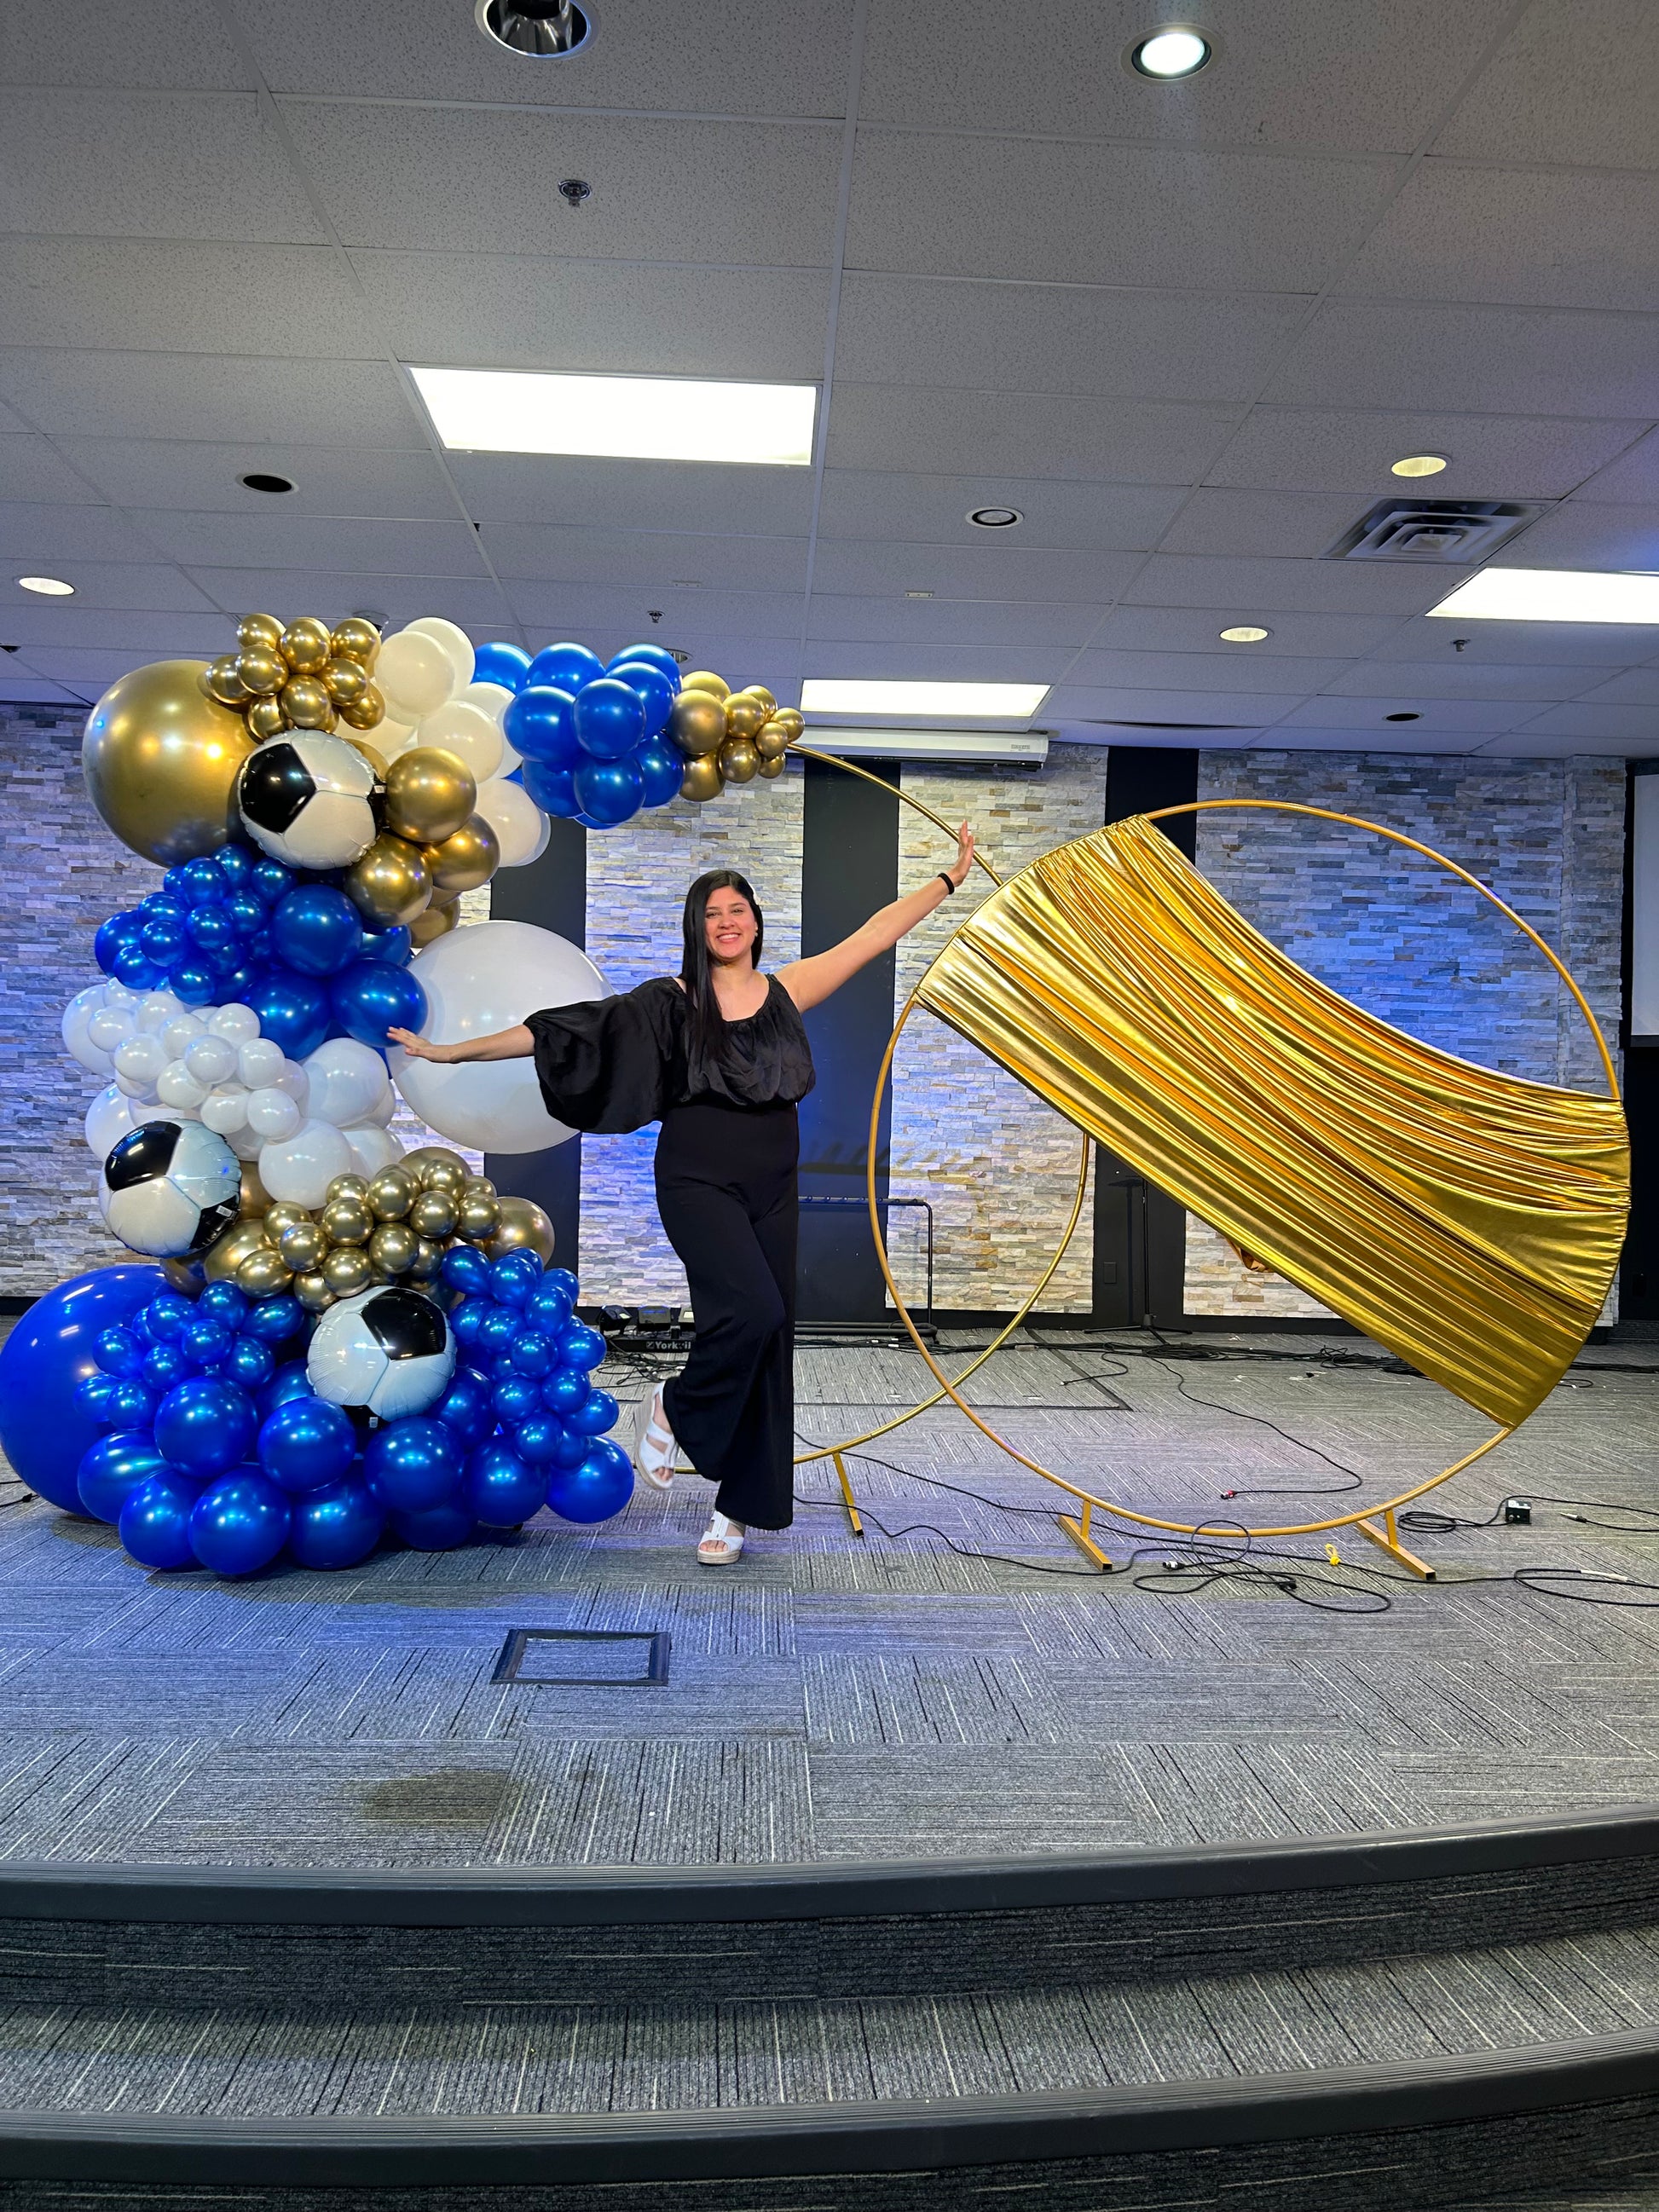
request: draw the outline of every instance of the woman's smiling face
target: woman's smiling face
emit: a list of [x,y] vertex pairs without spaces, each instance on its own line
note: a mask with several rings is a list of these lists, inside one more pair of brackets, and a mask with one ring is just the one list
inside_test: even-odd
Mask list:
[[710,895],[704,910],[705,940],[710,957],[723,964],[738,962],[750,953],[757,932],[752,908],[740,892],[728,887],[717,890]]

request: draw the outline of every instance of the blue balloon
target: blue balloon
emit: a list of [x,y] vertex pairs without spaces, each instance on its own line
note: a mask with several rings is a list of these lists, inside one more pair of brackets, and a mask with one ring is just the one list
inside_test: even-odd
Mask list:
[[603,675],[605,666],[597,655],[578,643],[559,642],[544,648],[532,659],[526,677],[526,688],[550,685],[576,693],[586,684]]
[[397,926],[376,931],[364,931],[362,940],[361,957],[398,967],[407,966],[412,957],[413,945],[410,932],[406,927]]
[[361,1480],[345,1480],[327,1488],[309,1492],[292,1501],[289,1547],[300,1564],[310,1569],[333,1570],[354,1566],[374,1549],[385,1531],[386,1516]]
[[642,662],[658,668],[671,680],[677,693],[679,688],[679,665],[670,651],[647,641],[629,646],[614,656],[608,666],[608,672],[613,672],[626,663]]
[[579,1295],[580,1287],[578,1279],[571,1271],[562,1267],[556,1267],[545,1269],[542,1279],[543,1287],[556,1286],[564,1291],[574,1308]]
[[641,746],[634,757],[641,777],[644,806],[652,809],[669,803],[678,794],[685,769],[685,762],[672,744],[659,738],[653,738]]
[[159,964],[167,965],[184,957],[188,939],[185,921],[169,915],[159,915],[146,920],[138,940],[146,956]]
[[139,1372],[144,1358],[144,1347],[137,1335],[126,1328],[117,1326],[100,1332],[94,1346],[94,1356],[101,1372],[107,1376],[117,1377],[136,1376]]
[[464,1472],[463,1449],[455,1431],[440,1421],[423,1416],[416,1416],[385,1425],[372,1437],[365,1454],[365,1474],[370,1491],[380,1504],[398,1514],[421,1514],[446,1504],[454,1497]]
[[640,811],[643,799],[643,781],[641,770],[631,757],[590,761],[574,773],[574,789],[582,811],[602,827],[618,826]]
[[473,683],[494,683],[517,693],[526,687],[532,662],[531,656],[519,647],[505,641],[488,641],[475,648]]
[[156,1342],[177,1339],[195,1311],[193,1303],[178,1293],[167,1290],[153,1299],[143,1310],[143,1318],[146,1332]]
[[539,1257],[526,1248],[518,1248],[493,1262],[490,1270],[491,1294],[501,1303],[521,1306],[541,1281],[543,1269]]
[[185,1326],[179,1339],[179,1346],[186,1357],[202,1369],[215,1367],[228,1356],[234,1340],[233,1331],[226,1322],[212,1314],[199,1311]]
[[113,973],[116,979],[134,990],[149,991],[160,988],[165,979],[165,972],[150,961],[138,941],[131,940],[117,945],[113,957]]
[[234,1328],[242,1325],[251,1311],[252,1301],[234,1282],[221,1280],[208,1285],[197,1302],[196,1312],[213,1316]]
[[109,918],[100,924],[94,936],[94,960],[105,975],[114,975],[117,955],[123,947],[138,941],[139,929],[136,917],[127,913],[121,913]]
[[428,1014],[425,990],[411,972],[378,961],[357,960],[334,977],[331,997],[334,1017],[348,1035],[358,1042],[385,1051],[389,1027],[396,1025],[418,1032]]
[[158,1401],[156,1394],[137,1379],[124,1378],[112,1382],[103,1411],[104,1422],[122,1427],[144,1427],[153,1420]]
[[77,1475],[80,1509],[97,1519],[114,1523],[130,1492],[164,1469],[165,1462],[151,1433],[143,1430],[123,1430],[100,1438],[83,1455]]
[[189,1534],[189,1520],[198,1494],[198,1485],[174,1470],[165,1469],[131,1490],[121,1507],[117,1525],[122,1546],[138,1564],[154,1570],[173,1571],[197,1564]]
[[191,906],[213,905],[221,902],[226,895],[226,880],[213,858],[204,856],[186,863],[179,872],[179,886]]
[[356,1430],[345,1410],[318,1398],[295,1397],[281,1404],[266,1417],[258,1434],[258,1460],[264,1474],[288,1492],[299,1493],[332,1486],[346,1477],[356,1455]]
[[252,1446],[258,1426],[254,1402],[242,1389],[217,1376],[199,1376],[177,1385],[162,1401],[155,1413],[155,1441],[169,1463],[197,1477],[213,1478],[240,1464]]
[[465,1447],[481,1443],[496,1425],[492,1391],[488,1381],[473,1368],[458,1365],[447,1392],[431,1410],[433,1417],[454,1431]]
[[82,1455],[102,1436],[106,1423],[75,1403],[77,1385],[99,1372],[92,1347],[104,1329],[129,1321],[167,1286],[166,1276],[155,1267],[135,1264],[98,1269],[66,1281],[39,1299],[15,1321],[0,1351],[0,1445],[19,1480],[52,1504],[77,1514],[82,1510],[76,1480]]
[[238,1576],[256,1572],[272,1560],[288,1540],[291,1517],[289,1500],[279,1488],[261,1474],[242,1468],[212,1483],[196,1501],[189,1520],[189,1538],[197,1559],[217,1574]]
[[571,1316],[572,1308],[569,1295],[559,1285],[551,1283],[544,1277],[530,1295],[525,1308],[526,1317],[555,1335],[561,1333]]
[[561,1366],[545,1378],[541,1386],[543,1402],[549,1410],[563,1419],[586,1401],[588,1391],[586,1372],[574,1367]]
[[[524,789],[546,813],[562,818],[574,818],[580,810],[575,796],[574,773],[568,769],[557,769],[526,759],[519,773]],[[118,954],[118,961],[125,957],[125,952]]]
[[176,1341],[164,1341],[150,1346],[143,1359],[140,1378],[146,1388],[163,1395],[193,1372],[192,1363],[180,1343]]
[[262,1419],[269,1416],[278,1407],[294,1399],[313,1395],[305,1362],[302,1358],[279,1367],[270,1382],[260,1389],[258,1397],[258,1410]]
[[484,1255],[476,1249],[465,1245],[455,1245],[445,1252],[441,1268],[443,1280],[456,1290],[469,1293],[479,1293],[488,1290],[490,1281],[490,1266]]
[[218,980],[211,966],[203,959],[193,959],[171,971],[170,988],[187,1006],[210,1005],[217,1000],[219,989]]
[[[517,1425],[513,1433],[513,1448],[521,1460],[533,1466],[545,1468],[553,1459],[564,1432],[562,1425],[556,1415],[541,1411]],[[584,1455],[589,1440],[581,1439]]]
[[646,708],[644,701],[628,684],[614,677],[603,676],[584,687],[575,698],[574,721],[577,737],[585,751],[598,760],[614,761],[633,751],[646,735]]
[[268,1346],[278,1346],[292,1336],[306,1316],[297,1300],[283,1293],[257,1303],[244,1325],[246,1332]]
[[271,1378],[276,1363],[270,1346],[254,1335],[246,1334],[236,1336],[222,1370],[229,1378],[246,1389],[255,1391]]
[[194,909],[188,918],[186,926],[191,939],[198,948],[210,957],[230,951],[234,945],[237,932],[231,915],[225,906],[204,906]]
[[551,1370],[557,1360],[556,1340],[544,1330],[526,1327],[516,1334],[509,1347],[509,1355],[515,1369],[526,1378],[541,1376]]
[[318,1048],[329,1035],[331,1012],[328,991],[319,982],[285,969],[270,968],[257,977],[245,1000],[259,1018],[262,1036],[276,1042],[290,1059],[301,1060]]
[[548,1482],[547,1503],[554,1512],[570,1522],[589,1524],[609,1519],[625,1506],[632,1494],[635,1476],[628,1455],[616,1443],[603,1437],[595,1442],[579,1466],[574,1469],[555,1467]]
[[502,714],[502,727],[507,740],[526,761],[556,769],[573,769],[583,756],[577,738],[573,692],[556,686],[541,684],[522,690]]
[[103,1418],[114,1384],[112,1378],[101,1373],[94,1373],[76,1384],[73,1395],[73,1402],[77,1409],[97,1421]]
[[527,1463],[505,1443],[485,1444],[469,1462],[462,1498],[477,1522],[486,1527],[512,1529],[532,1517],[545,1502],[547,1478],[542,1468]]
[[215,864],[228,884],[237,889],[246,884],[258,856],[255,848],[233,840],[219,848],[212,857]]
[[617,1401],[611,1393],[599,1389],[590,1389],[587,1397],[566,1417],[567,1425],[580,1433],[590,1436],[599,1436],[614,1426],[620,1411]]
[[551,1456],[551,1466],[568,1470],[578,1468],[592,1448],[593,1439],[562,1421],[558,1422],[559,1432]]
[[562,1364],[567,1368],[585,1372],[599,1365],[605,1357],[605,1346],[603,1335],[580,1321],[573,1321],[561,1332],[558,1340],[559,1358]]
[[506,1352],[521,1325],[520,1316],[514,1310],[501,1305],[492,1304],[478,1326],[476,1340],[481,1349],[489,1353]]
[[263,855],[253,864],[247,878],[248,887],[268,906],[274,904],[293,886],[294,876],[283,865],[268,855]]
[[537,1382],[529,1376],[510,1372],[494,1385],[491,1401],[495,1416],[503,1427],[510,1429],[535,1414],[541,1407],[540,1392]]
[[645,712],[643,736],[647,738],[657,737],[665,729],[678,687],[662,670],[651,663],[635,660],[612,665],[606,674],[626,684],[641,698]]
[[413,1549],[432,1552],[457,1548],[467,1543],[477,1526],[471,1512],[459,1498],[422,1512],[394,1510],[388,1517],[392,1533]]
[[329,884],[310,884],[289,892],[273,908],[270,924],[272,945],[278,957],[306,975],[332,976],[361,954],[362,931],[357,908],[343,891]]
[[488,1303],[477,1297],[465,1298],[451,1314],[452,1331],[462,1344],[471,1344],[477,1339],[487,1313],[492,1310]]

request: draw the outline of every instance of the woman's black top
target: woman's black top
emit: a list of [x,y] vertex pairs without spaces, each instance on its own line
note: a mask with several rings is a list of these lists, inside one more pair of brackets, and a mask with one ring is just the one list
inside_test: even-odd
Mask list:
[[754,1111],[794,1104],[813,1087],[815,1078],[808,1038],[799,1010],[775,975],[767,976],[767,999],[755,1015],[726,1023],[722,1050],[707,1060],[691,1051],[686,995],[674,978],[655,977],[623,995],[538,1012],[528,1018],[538,1080],[549,1113],[569,1127],[593,1133],[626,1133],[661,1118],[673,1106],[706,1101]]

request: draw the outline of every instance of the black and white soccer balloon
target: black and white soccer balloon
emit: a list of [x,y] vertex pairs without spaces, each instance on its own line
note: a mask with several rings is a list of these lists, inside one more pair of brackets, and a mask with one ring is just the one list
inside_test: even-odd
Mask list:
[[307,1379],[317,1396],[342,1407],[361,1407],[389,1421],[421,1413],[444,1394],[454,1373],[457,1346],[442,1308],[418,1291],[404,1286],[382,1286],[339,1300],[321,1314],[306,1358]]
[[324,732],[297,732],[259,745],[244,762],[236,785],[236,805],[247,834],[266,854],[289,866],[308,872],[347,867],[362,856],[378,835],[377,810],[382,789],[365,756],[344,738]]
[[209,1249],[237,1217],[240,1206],[241,1164],[226,1140],[198,1121],[157,1121],[144,1122],[121,1139],[107,1155],[100,1178],[98,1202],[106,1224],[128,1249],[157,1258],[190,1258]]

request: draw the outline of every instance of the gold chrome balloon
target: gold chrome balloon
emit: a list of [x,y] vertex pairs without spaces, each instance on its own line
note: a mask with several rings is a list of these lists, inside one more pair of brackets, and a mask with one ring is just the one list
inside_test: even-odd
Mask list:
[[779,708],[775,710],[769,720],[769,726],[781,730],[785,732],[787,743],[793,745],[803,734],[805,727],[805,719],[799,710],[793,708]]
[[774,780],[784,772],[785,757],[781,754],[770,757],[763,757],[760,760],[757,773],[760,777],[766,780]]
[[777,726],[775,718],[768,720],[753,741],[763,761],[778,758],[787,750],[789,741],[787,733]]
[[389,763],[386,786],[385,819],[388,831],[425,846],[440,844],[463,829],[475,811],[477,793],[476,780],[458,757],[434,746],[415,746]]
[[546,1267],[552,1261],[555,1241],[553,1226],[547,1214],[534,1202],[518,1196],[503,1196],[501,1200],[501,1223],[485,1249],[491,1259],[503,1257],[508,1251],[524,1248],[534,1251]]
[[301,728],[325,729],[332,724],[333,710],[325,685],[312,678],[296,676],[284,685],[280,695],[281,704],[291,722]]
[[365,1200],[355,1196],[343,1195],[329,1200],[323,1208],[316,1224],[319,1230],[335,1246],[366,1244],[374,1231],[374,1217]]
[[261,697],[251,701],[246,707],[245,719],[249,733],[258,742],[263,742],[281,733],[291,726],[280,698]]
[[338,708],[360,701],[369,688],[368,674],[361,663],[349,658],[330,659],[321,672],[321,680],[331,702]]
[[717,797],[723,787],[724,780],[718,757],[711,755],[687,760],[680,787],[680,796],[698,802],[705,802]]
[[722,702],[706,690],[680,693],[669,714],[668,732],[678,749],[689,758],[705,757],[716,752],[726,736],[726,711]]
[[204,682],[208,695],[229,707],[240,708],[249,701],[250,695],[238,672],[236,655],[225,655],[209,665]]
[[459,925],[460,917],[458,907],[434,905],[429,907],[409,924],[412,944],[418,951]]
[[246,649],[239,654],[235,665],[238,677],[251,696],[276,696],[288,681],[290,672],[279,653],[261,647]]
[[289,668],[300,676],[319,676],[328,661],[331,648],[331,634],[326,625],[315,617],[300,617],[283,632],[279,648]]
[[382,926],[412,925],[425,911],[432,888],[430,877],[419,848],[398,836],[382,835],[343,876],[343,887],[362,915]]
[[331,1291],[341,1297],[351,1296],[368,1286],[373,1271],[368,1255],[361,1247],[342,1244],[331,1249],[324,1261],[321,1271],[322,1279]]
[[395,1164],[381,1170],[369,1181],[367,1195],[370,1210],[380,1222],[399,1219],[405,1216],[420,1188],[414,1176]]
[[266,1215],[272,1203],[253,1164],[244,1162],[241,1165],[240,1200],[240,1218],[249,1219]]
[[359,662],[368,670],[371,671],[381,645],[380,633],[372,623],[361,617],[352,617],[336,625],[330,638],[332,656],[349,658]]
[[375,1230],[368,1243],[368,1256],[372,1264],[389,1276],[404,1273],[414,1263],[420,1240],[402,1220],[383,1223]]
[[270,1249],[270,1240],[263,1218],[239,1219],[210,1249],[204,1259],[204,1272],[209,1281],[230,1280],[241,1263],[256,1251]]
[[370,681],[357,699],[341,705],[340,718],[354,729],[366,731],[377,727],[385,720],[385,701],[378,688]]
[[481,817],[474,814],[457,831],[440,843],[423,848],[423,854],[434,886],[434,897],[440,893],[456,895],[481,887],[493,877],[500,863],[500,846],[495,830]]
[[457,1203],[454,1196],[441,1189],[425,1189],[412,1204],[408,1218],[409,1226],[419,1237],[437,1241],[454,1234],[457,1218]]
[[344,1198],[366,1200],[368,1185],[368,1179],[352,1171],[348,1171],[331,1179],[325,1188],[325,1203]]
[[236,634],[240,651],[260,650],[273,654],[278,652],[283,635],[283,624],[273,617],[255,612],[244,617],[239,623]]
[[144,665],[121,678],[100,697],[88,720],[82,757],[88,790],[100,817],[121,842],[146,859],[165,867],[214,852],[239,828],[232,797],[236,775],[253,743],[240,714],[203,693],[197,681],[204,664],[181,659]]
[[293,1294],[302,1308],[310,1312],[321,1312],[334,1302],[335,1294],[321,1273],[309,1273],[295,1277],[292,1287]]
[[446,1188],[459,1193],[471,1174],[462,1157],[447,1146],[425,1146],[407,1152],[400,1164],[404,1171],[412,1176],[422,1188]]
[[463,1192],[457,1220],[457,1233],[465,1240],[477,1243],[485,1241],[495,1233],[501,1220],[501,1202],[495,1196],[469,1194]]
[[307,1210],[291,1201],[279,1200],[267,1207],[264,1217],[266,1226],[272,1238],[277,1238],[289,1228],[301,1222],[309,1221],[311,1217]]
[[761,701],[765,706],[769,718],[776,709],[778,704],[775,696],[763,684],[753,684],[745,687],[749,695]]
[[236,1269],[234,1278],[236,1286],[249,1297],[258,1299],[286,1293],[292,1285],[292,1273],[277,1252],[266,1247],[250,1254]]
[[412,1280],[428,1280],[438,1273],[444,1255],[444,1248],[441,1243],[424,1238],[417,1238],[416,1255],[407,1272]]
[[732,737],[722,746],[719,757],[719,765],[726,781],[740,784],[753,780],[760,768],[761,757],[753,742],[746,737]]
[[381,754],[362,738],[354,736],[345,738],[368,762],[378,780],[383,784],[388,763]]
[[687,691],[699,691],[711,694],[722,702],[730,695],[731,687],[715,672],[709,671],[696,671],[682,678],[680,686],[682,694]]
[[296,1274],[312,1274],[320,1267],[329,1249],[330,1239],[319,1223],[307,1219],[283,1229],[278,1238],[276,1249],[284,1264]]
[[759,732],[769,715],[770,708],[758,698],[747,692],[740,692],[728,698],[724,708],[727,737],[751,741]]

